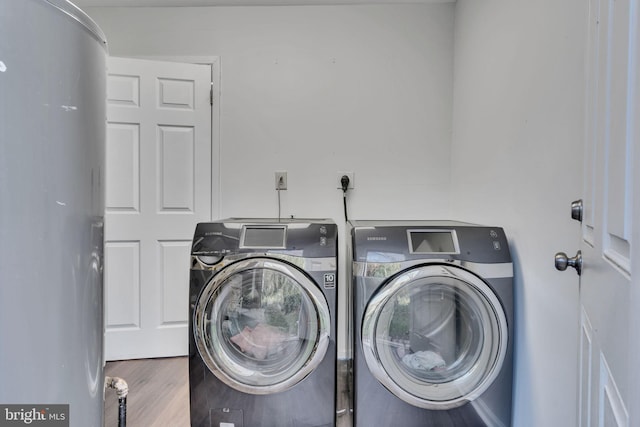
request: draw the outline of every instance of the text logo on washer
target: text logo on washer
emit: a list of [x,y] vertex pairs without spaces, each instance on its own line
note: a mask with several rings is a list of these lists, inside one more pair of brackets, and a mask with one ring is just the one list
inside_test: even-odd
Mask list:
[[335,288],[335,274],[333,273],[325,273],[324,276],[324,288],[328,289],[332,289]]

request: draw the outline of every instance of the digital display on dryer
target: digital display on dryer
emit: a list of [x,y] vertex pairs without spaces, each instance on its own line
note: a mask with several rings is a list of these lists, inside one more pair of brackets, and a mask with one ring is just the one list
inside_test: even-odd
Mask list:
[[240,244],[240,248],[262,249],[282,249],[286,248],[286,226],[244,226],[243,229]]
[[411,253],[418,254],[435,254],[439,253],[448,254],[455,254],[459,253],[456,235],[454,230],[408,230],[409,240],[409,248]]

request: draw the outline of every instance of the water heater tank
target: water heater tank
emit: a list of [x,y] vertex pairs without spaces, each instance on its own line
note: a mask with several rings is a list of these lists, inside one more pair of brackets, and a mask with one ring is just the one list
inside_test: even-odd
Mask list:
[[102,427],[104,377],[103,338],[103,241],[106,92],[106,44],[104,35],[91,19],[66,0],[2,0],[0,10],[0,383],[0,425],[8,417],[50,417],[75,427]]

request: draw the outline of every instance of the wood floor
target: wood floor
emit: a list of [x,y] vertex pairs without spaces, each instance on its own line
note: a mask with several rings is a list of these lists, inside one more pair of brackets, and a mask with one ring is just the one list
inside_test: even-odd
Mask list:
[[[127,427],[189,427],[189,394],[188,361],[187,357],[134,360],[108,362],[105,366],[105,376],[118,377],[123,379],[128,383],[129,391],[127,399]],[[118,427],[118,398],[114,389],[107,389],[105,393],[105,427]]]

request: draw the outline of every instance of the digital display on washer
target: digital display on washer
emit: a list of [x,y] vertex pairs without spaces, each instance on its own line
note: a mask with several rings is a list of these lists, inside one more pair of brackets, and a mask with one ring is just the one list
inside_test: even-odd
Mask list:
[[416,254],[435,254],[439,253],[448,254],[455,254],[459,253],[459,249],[456,235],[454,230],[408,230],[410,252]]
[[240,246],[242,248],[247,248],[258,249],[262,248],[267,249],[282,249],[286,248],[286,226],[244,226],[241,237]]

